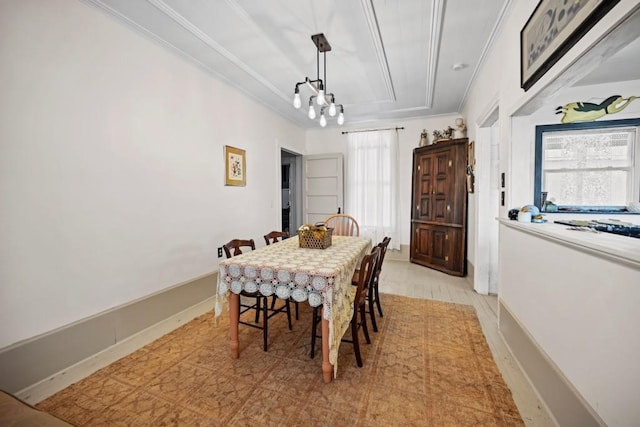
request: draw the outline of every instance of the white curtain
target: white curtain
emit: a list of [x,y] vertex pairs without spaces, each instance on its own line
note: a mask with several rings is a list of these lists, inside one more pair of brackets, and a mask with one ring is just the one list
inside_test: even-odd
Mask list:
[[358,221],[360,228],[360,235],[371,238],[374,245],[380,242],[386,236],[392,238],[389,247],[393,249],[400,249],[400,230],[398,218],[398,137],[396,129],[382,131],[356,132],[348,134],[348,146],[346,176],[346,214],[353,216]]

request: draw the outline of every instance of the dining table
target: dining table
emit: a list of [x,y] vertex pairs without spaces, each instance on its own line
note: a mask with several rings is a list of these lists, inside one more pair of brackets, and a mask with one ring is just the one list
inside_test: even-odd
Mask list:
[[363,237],[343,236],[332,236],[331,245],[324,249],[300,247],[298,236],[293,237],[220,261],[216,295],[215,312],[216,319],[227,311],[230,322],[230,345],[232,358],[239,358],[239,339],[238,335],[239,315],[239,300],[241,292],[259,293],[266,297],[274,295],[283,300],[289,299],[301,303],[305,302],[314,307],[322,306],[322,373],[324,382],[329,383],[337,374],[337,363],[339,346],[342,338],[350,324],[354,309],[355,288],[352,284],[352,277],[359,263],[372,247],[371,239]]

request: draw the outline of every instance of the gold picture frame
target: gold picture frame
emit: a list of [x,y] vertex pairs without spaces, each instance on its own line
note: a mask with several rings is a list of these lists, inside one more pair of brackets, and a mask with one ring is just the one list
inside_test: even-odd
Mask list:
[[225,145],[224,148],[225,170],[225,186],[246,186],[246,152],[245,150]]

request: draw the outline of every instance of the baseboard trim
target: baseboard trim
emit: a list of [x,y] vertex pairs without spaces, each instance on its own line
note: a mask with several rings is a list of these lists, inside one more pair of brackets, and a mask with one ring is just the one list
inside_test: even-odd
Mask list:
[[545,352],[537,343],[522,324],[500,298],[498,304],[498,313],[499,331],[504,341],[520,368],[531,384],[556,424],[560,426],[605,426],[606,424],[580,394]]
[[36,403],[105,366],[149,343],[212,308],[216,287],[217,271],[90,317],[0,350],[0,388],[15,394],[29,403]]

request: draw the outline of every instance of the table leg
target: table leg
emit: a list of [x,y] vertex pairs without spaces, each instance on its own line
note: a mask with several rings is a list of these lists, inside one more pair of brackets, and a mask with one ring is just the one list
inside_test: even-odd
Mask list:
[[236,360],[239,356],[239,341],[238,337],[239,315],[239,294],[231,292],[229,301],[230,329],[230,339],[231,357]]
[[333,376],[333,367],[329,360],[329,351],[330,347],[329,342],[329,321],[322,316],[322,354],[323,360],[322,364],[323,378],[325,383],[331,383]]

